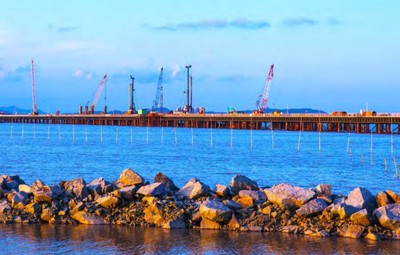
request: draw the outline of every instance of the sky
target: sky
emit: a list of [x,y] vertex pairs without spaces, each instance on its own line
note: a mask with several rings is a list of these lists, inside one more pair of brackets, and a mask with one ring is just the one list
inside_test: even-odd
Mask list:
[[186,65],[192,65],[193,87],[193,107],[204,107],[210,111],[226,111],[229,105],[239,110],[255,110],[255,104],[265,84],[270,65],[275,64],[268,108],[314,108],[329,112],[339,110],[355,112],[366,108],[380,112],[400,112],[400,52],[399,48],[400,42],[400,1],[332,0],[321,1],[309,0],[289,0],[271,1],[267,0],[241,1],[220,0],[118,1],[93,0],[45,1],[20,0],[16,1],[2,1],[0,11],[0,106],[13,105],[28,109],[32,108],[30,63],[32,58],[35,62],[35,80],[38,108],[47,112],[77,112],[79,105],[90,104],[104,74],[108,76],[106,87],[96,107],[99,111],[106,102],[109,110],[127,110],[129,75],[135,76],[135,103],[137,108],[151,108],[155,98],[160,68],[164,67],[163,83],[164,89],[164,106],[173,109],[183,105],[186,82]]

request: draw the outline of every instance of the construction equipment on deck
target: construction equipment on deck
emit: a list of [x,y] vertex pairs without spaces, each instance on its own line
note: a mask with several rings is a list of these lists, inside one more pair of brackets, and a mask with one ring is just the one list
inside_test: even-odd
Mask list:
[[271,83],[273,78],[273,74],[274,64],[272,64],[269,71],[267,78],[262,94],[260,94],[258,99],[256,102],[256,110],[252,113],[257,114],[261,114],[266,112],[267,106],[270,90]]
[[36,101],[36,93],[35,89],[34,74],[34,62],[32,58],[31,63],[31,69],[32,85],[32,102],[33,108],[32,106],[32,111],[31,115],[38,115],[38,113]]
[[131,81],[129,85],[129,108],[126,114],[136,114],[137,112],[135,107],[134,98],[134,90],[135,92],[134,85],[134,80],[135,78],[131,75],[130,74],[130,79]]
[[157,89],[156,96],[155,100],[153,102],[152,111],[156,112],[163,113],[163,67],[161,67],[160,75],[159,76]]
[[[94,114],[94,109],[97,103],[102,91],[105,86],[107,78],[107,74],[105,74],[102,79],[95,94],[94,98],[89,111],[88,107],[89,101],[87,103],[85,107],[85,114]],[[105,104],[104,108],[104,112],[102,113],[106,114],[107,112],[107,107]],[[106,101],[106,97],[105,95],[105,99]]]

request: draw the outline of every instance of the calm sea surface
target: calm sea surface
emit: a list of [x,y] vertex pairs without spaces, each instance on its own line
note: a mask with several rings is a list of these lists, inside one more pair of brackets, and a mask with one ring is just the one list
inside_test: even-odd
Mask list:
[[[220,183],[227,185],[235,174],[243,174],[257,181],[260,186],[271,186],[282,182],[286,182],[306,188],[314,187],[321,183],[332,183],[334,193],[348,194],[353,188],[359,186],[368,188],[374,194],[387,188],[400,193],[399,179],[395,178],[394,158],[399,157],[400,147],[400,136],[353,134],[338,133],[291,132],[207,129],[165,128],[146,128],[54,125],[12,124],[0,124],[0,174],[17,174],[29,184],[39,178],[49,185],[81,176],[88,182],[100,176],[110,181],[117,179],[124,168],[130,167],[151,181],[156,173],[160,171],[172,178],[178,186],[183,186],[190,178],[197,177],[210,186]],[[387,163],[387,171],[385,171],[385,158]]]
[[[112,181],[118,178],[123,168],[130,167],[151,181],[156,173],[161,171],[173,179],[178,186],[183,186],[187,180],[196,177],[211,186],[219,183],[227,185],[235,174],[243,174],[257,181],[260,186],[270,186],[283,182],[310,188],[322,183],[332,183],[334,193],[348,194],[356,186],[366,187],[374,194],[387,188],[400,193],[399,179],[395,178],[395,163],[400,151],[400,136],[380,135],[368,135],[304,132],[294,132],[200,129],[146,128],[24,124],[0,124],[0,174],[19,175],[28,185],[39,178],[47,184],[53,184],[82,176],[87,182],[99,177]],[[0,254],[22,253],[115,254],[155,254],[159,253],[180,254],[319,254],[329,253],[344,254],[395,254],[400,247],[400,242],[389,242],[369,243],[364,241],[332,238],[324,239],[292,235],[251,233],[225,233],[209,231],[144,229],[109,226],[67,226],[35,225],[31,226],[15,224],[11,225],[0,225]],[[387,172],[384,163],[386,158]]]

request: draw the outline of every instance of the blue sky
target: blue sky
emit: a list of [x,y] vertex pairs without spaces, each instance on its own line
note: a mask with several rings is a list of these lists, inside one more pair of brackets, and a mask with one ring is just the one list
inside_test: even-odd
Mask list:
[[[203,106],[208,110],[225,111],[230,104],[237,109],[254,109],[256,100],[264,85],[269,66],[275,63],[275,73],[268,106],[274,108],[297,108],[304,107],[319,108],[327,111],[344,110],[355,113],[368,104],[369,108],[382,112],[400,112],[400,74],[400,31],[400,1],[388,0],[380,2],[360,0],[346,1],[337,0],[315,1],[302,0],[296,1],[234,1],[222,0],[182,1],[178,0],[162,1],[37,1],[2,1],[0,12],[0,106],[15,105],[26,108],[31,108],[31,95],[30,60],[34,58],[37,70],[36,79],[38,108],[47,111],[71,112],[90,101],[103,75],[108,73],[107,90],[107,104],[110,109],[127,110],[129,75],[135,76],[136,95],[135,100],[138,108],[150,107],[155,96],[159,70],[164,66],[164,106],[173,109],[183,105],[185,80],[185,65],[192,64],[194,94],[193,98],[194,106]],[[100,98],[97,109],[103,108],[104,100]]]

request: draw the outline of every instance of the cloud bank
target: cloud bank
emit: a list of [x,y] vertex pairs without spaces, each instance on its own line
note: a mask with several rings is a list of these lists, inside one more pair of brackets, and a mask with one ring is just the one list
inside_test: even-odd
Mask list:
[[167,31],[171,32],[185,30],[208,30],[212,29],[216,30],[221,29],[227,29],[231,28],[245,30],[257,30],[269,28],[272,25],[266,21],[253,21],[245,19],[238,19],[230,21],[224,20],[220,20],[216,19],[214,20],[206,20],[195,22],[187,22],[172,24],[159,25],[157,26],[146,24],[142,25],[145,27],[154,30]]

